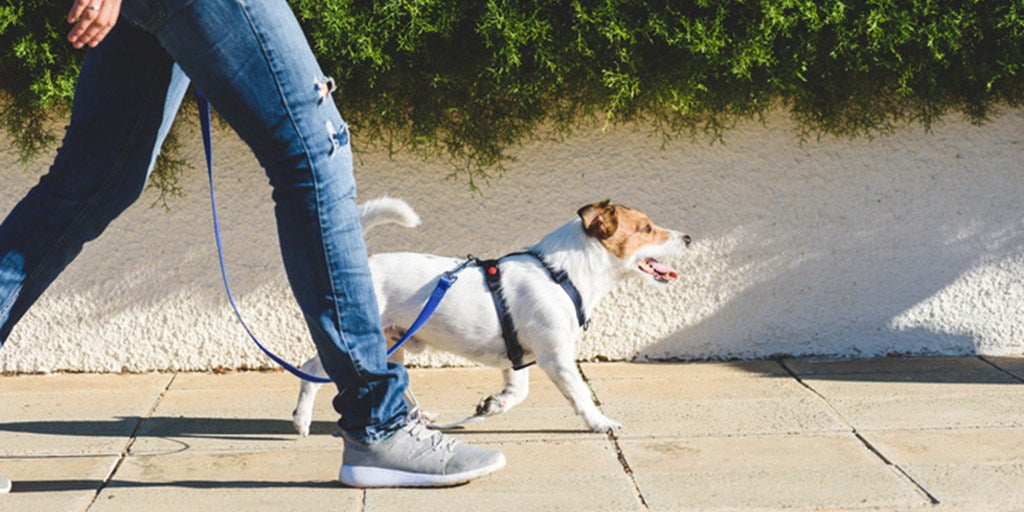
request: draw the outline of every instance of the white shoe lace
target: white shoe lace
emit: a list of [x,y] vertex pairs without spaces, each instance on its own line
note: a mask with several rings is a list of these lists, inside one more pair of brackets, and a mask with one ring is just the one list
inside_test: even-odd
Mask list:
[[430,451],[437,451],[443,449],[453,453],[458,442],[457,440],[439,431],[430,429],[420,415],[418,409],[410,413],[409,423],[404,428],[419,441],[429,440],[431,444]]
[[410,411],[407,416],[407,424],[403,429],[408,431],[418,441],[429,439],[431,443],[430,451],[435,451],[443,449],[450,453],[454,452],[456,446],[458,441],[442,432],[435,430],[429,428],[426,422],[422,417],[421,410],[415,396],[410,389],[406,388],[406,397],[410,405]]

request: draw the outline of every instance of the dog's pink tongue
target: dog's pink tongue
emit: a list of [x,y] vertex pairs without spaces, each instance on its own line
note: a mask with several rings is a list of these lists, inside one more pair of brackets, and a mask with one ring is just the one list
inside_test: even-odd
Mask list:
[[673,280],[678,278],[679,276],[676,270],[670,266],[661,263],[655,260],[651,259],[648,262],[652,269],[656,271],[660,277],[664,278],[667,280]]

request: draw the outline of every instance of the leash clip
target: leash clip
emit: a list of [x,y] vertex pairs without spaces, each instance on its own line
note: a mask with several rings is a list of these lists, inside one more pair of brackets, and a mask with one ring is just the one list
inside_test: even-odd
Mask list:
[[444,289],[450,288],[457,280],[458,278],[457,274],[459,273],[472,263],[476,262],[478,260],[471,254],[466,256],[466,260],[453,269],[448,271],[443,272],[439,280],[439,284],[444,283]]

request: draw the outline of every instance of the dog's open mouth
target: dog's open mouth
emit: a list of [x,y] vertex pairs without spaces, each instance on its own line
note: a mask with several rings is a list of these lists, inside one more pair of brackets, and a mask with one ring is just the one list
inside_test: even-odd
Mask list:
[[677,279],[679,276],[677,271],[670,266],[661,263],[657,260],[653,258],[647,258],[640,261],[638,265],[639,270],[653,277],[656,281],[663,282],[668,282]]

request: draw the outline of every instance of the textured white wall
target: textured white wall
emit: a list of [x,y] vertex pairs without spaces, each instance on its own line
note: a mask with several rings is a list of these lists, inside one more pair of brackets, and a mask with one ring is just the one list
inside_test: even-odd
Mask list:
[[[647,212],[658,223],[693,235],[692,251],[676,265],[683,277],[664,290],[644,286],[620,289],[602,303],[578,350],[580,358],[638,359],[767,357],[778,354],[864,356],[888,354],[1024,354],[1024,110],[1013,110],[979,128],[952,116],[928,133],[915,126],[875,140],[821,139],[801,143],[785,113],[771,114],[764,125],[750,122],[726,134],[726,144],[673,142],[666,147],[643,131],[586,129],[564,142],[534,142],[521,148],[508,176],[485,184],[482,196],[470,193],[462,181],[444,181],[445,166],[367,153],[356,159],[361,198],[386,194],[407,199],[425,220],[417,231],[383,227],[369,236],[371,251],[406,250],[496,256],[533,242],[574,216],[578,206],[607,197]],[[235,323],[220,286],[197,135],[184,150],[196,167],[185,177],[186,198],[172,201],[172,211],[150,207],[157,195],[150,191],[80,256],[22,321],[0,354],[0,371],[201,369],[270,366]],[[215,140],[219,201],[233,287],[248,320],[263,340],[284,356],[299,363],[313,350],[283,277],[266,180],[245,147],[230,133],[222,132]],[[4,185],[0,191],[0,214],[5,214],[47,168],[47,158],[20,172],[12,154],[0,155]],[[428,353],[410,360],[420,364],[460,364],[459,359]]]

